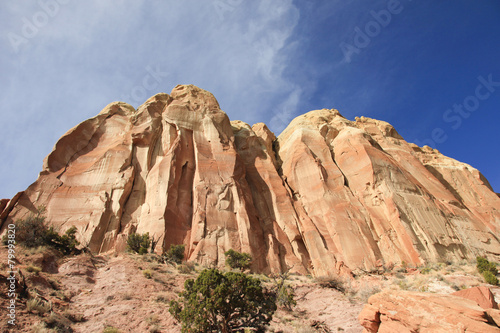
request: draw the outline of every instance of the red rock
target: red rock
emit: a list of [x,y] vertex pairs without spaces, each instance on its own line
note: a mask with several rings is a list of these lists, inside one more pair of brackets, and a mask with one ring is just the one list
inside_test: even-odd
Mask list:
[[361,324],[368,332],[378,332],[381,321],[380,318],[380,313],[377,308],[367,303],[359,315],[358,317]]
[[0,214],[2,213],[5,208],[6,208],[8,203],[11,200],[7,199],[0,199]]
[[491,323],[497,325],[499,328],[500,326],[500,310],[496,309],[487,309],[486,312],[489,318],[490,322]]
[[231,248],[252,254],[255,271],[278,272],[290,268],[294,272],[323,276],[376,271],[384,263],[417,265],[430,261],[474,259],[478,253],[489,253],[492,257],[500,255],[500,243],[495,235],[500,232],[500,199],[476,169],[447,157],[432,149],[407,143],[389,123],[362,117],[350,122],[336,110],[315,110],[294,119],[278,138],[262,123],[251,126],[239,121],[230,122],[213,95],[194,86],[178,86],[169,94],[156,94],[136,110],[126,103],[116,102],[105,107],[98,115],[79,124],[61,137],[45,160],[43,169],[35,182],[8,202],[0,215],[3,234],[7,223],[24,218],[41,206],[46,206],[47,221],[61,232],[76,225],[78,240],[95,252],[125,251],[127,237],[131,232],[148,233],[160,240],[155,250],[161,254],[172,244],[186,243],[186,258],[207,265],[224,265],[224,252]]
[[499,327],[490,318],[486,311],[481,308],[473,301],[456,296],[402,291],[387,291],[371,296],[367,304],[360,314],[359,320],[366,331],[374,333],[379,332],[383,333],[396,332],[478,332],[499,332]]
[[475,302],[484,309],[498,309],[498,305],[495,300],[494,296],[489,288],[484,286],[474,287],[458,291],[453,293],[453,295],[465,298],[471,300]]

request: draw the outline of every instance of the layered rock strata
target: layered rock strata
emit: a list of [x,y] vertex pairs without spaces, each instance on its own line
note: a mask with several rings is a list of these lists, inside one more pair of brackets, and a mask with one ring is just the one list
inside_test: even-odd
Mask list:
[[230,248],[250,253],[254,259],[253,269],[263,272],[279,272],[287,269],[319,276],[373,270],[381,264],[405,262],[416,266],[428,261],[471,259],[478,255],[500,258],[500,200],[481,173],[470,166],[447,157],[428,147],[421,148],[406,142],[389,123],[362,117],[350,122],[335,110],[315,110],[294,119],[278,138],[262,123],[251,126],[240,121],[230,121],[212,94],[196,87],[182,85],[174,88],[170,95],[157,93],[136,110],[128,104],[117,102],[109,104],[96,116],[79,124],[64,135],[44,161],[43,169],[36,182],[10,200],[0,202],[2,226],[32,214],[41,206],[45,207],[47,220],[62,232],[73,225],[77,227],[79,240],[96,252],[124,251],[129,233],[148,233],[161,241],[155,251],[162,252],[172,244],[186,244],[186,258],[207,265],[224,265],[224,252]]
[[387,291],[371,296],[359,316],[359,321],[364,328],[364,332],[370,333],[409,332],[470,332],[483,333],[500,331],[499,310],[490,308],[484,309],[477,305],[475,301],[453,295],[427,293],[403,291]]

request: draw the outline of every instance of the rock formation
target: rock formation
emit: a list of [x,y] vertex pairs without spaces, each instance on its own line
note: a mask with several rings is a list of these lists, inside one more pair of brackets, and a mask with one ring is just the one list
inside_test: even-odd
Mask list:
[[315,110],[294,119],[278,138],[262,123],[251,126],[240,121],[230,121],[212,94],[193,86],[179,85],[169,94],[156,94],[136,110],[128,104],[117,102],[109,104],[96,116],[81,123],[63,135],[46,158],[40,176],[30,187],[13,198],[0,204],[2,226],[32,214],[41,206],[45,206],[47,220],[62,232],[73,225],[77,227],[79,240],[96,252],[123,251],[129,233],[147,233],[161,239],[157,251],[162,252],[172,244],[186,243],[186,254],[189,259],[204,264],[224,265],[224,252],[230,248],[252,254],[255,269],[264,272],[278,272],[290,268],[294,272],[327,275],[374,270],[381,263],[405,263],[419,265],[429,261],[471,259],[478,255],[500,258],[500,199],[480,172],[470,166],[447,157],[428,147],[421,148],[406,142],[389,123],[362,117],[350,122],[335,110]]
[[460,290],[453,293],[453,295],[468,299],[473,301],[483,309],[499,309],[498,305],[495,300],[495,298],[493,294],[489,288],[484,286],[479,286],[481,287],[476,287],[465,289]]
[[359,316],[359,320],[366,332],[372,333],[407,332],[475,332],[479,333],[496,332],[500,330],[498,319],[500,311],[492,308],[483,309],[472,300],[453,295],[436,294],[404,291],[387,291],[371,296]]

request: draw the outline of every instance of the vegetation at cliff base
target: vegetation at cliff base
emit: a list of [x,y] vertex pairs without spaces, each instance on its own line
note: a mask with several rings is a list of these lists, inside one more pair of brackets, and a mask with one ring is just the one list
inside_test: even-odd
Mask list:
[[177,264],[181,264],[184,258],[184,254],[185,246],[184,244],[180,244],[178,245],[171,245],[169,249],[170,250],[167,250],[163,256],[165,261],[169,262],[167,261],[173,262]]
[[273,290],[274,296],[276,300],[277,305],[289,311],[296,305],[294,289],[289,285],[287,285],[286,281],[289,276],[289,271],[285,271],[287,272],[275,274],[270,277],[274,280],[273,286]]
[[[58,250],[65,255],[76,254],[81,251],[76,247],[80,244],[76,239],[76,234],[77,230],[74,226],[66,230],[66,231],[62,236],[52,227],[48,227],[45,216],[43,215],[44,209],[42,208],[38,210],[37,214],[32,214],[23,220],[19,220],[15,222],[15,239],[18,244],[28,248],[32,248],[42,246],[48,246]],[[4,238],[4,243],[7,241]]]
[[264,328],[269,324],[276,309],[275,297],[262,288],[260,280],[239,272],[231,272],[223,273],[216,269],[205,269],[199,275],[196,280],[190,279],[185,282],[185,290],[181,292],[179,301],[171,301],[169,311],[176,319],[182,323],[182,333],[207,332],[221,332],[226,333],[248,329],[253,331],[264,332]]
[[148,251],[151,245],[151,240],[149,234],[150,233],[141,234],[135,233],[133,233],[128,236],[127,241],[127,249],[132,252],[138,253],[142,255],[148,253]]
[[224,253],[226,257],[226,264],[231,268],[235,269],[239,269],[242,271],[250,268],[252,260],[252,257],[247,253],[241,253],[232,249],[230,249]]
[[482,257],[477,256],[479,257],[476,258],[477,262],[477,267],[478,271],[483,277],[487,283],[494,285],[498,285],[499,281],[497,277],[495,276],[498,274],[498,270],[495,264]]

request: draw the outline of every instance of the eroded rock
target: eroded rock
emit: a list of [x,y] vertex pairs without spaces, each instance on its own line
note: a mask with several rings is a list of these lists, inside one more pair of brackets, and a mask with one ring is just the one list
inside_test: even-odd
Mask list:
[[479,332],[498,332],[500,328],[491,320],[491,316],[473,301],[456,296],[404,291],[386,291],[371,296],[358,318],[367,332],[373,333],[378,332],[382,333],[391,332]]
[[0,202],[2,229],[9,223],[35,213],[38,207],[45,206],[47,219],[60,233],[75,225],[79,241],[95,252],[125,251],[127,237],[131,232],[148,233],[160,240],[156,249],[160,254],[174,244],[186,243],[186,258],[207,265],[224,265],[224,252],[230,249],[251,253],[255,271],[278,272],[286,270],[323,276],[374,271],[388,263],[422,264],[429,261],[472,259],[485,252],[494,259],[500,257],[500,242],[497,236],[500,229],[500,199],[478,171],[427,147],[421,148],[406,142],[389,123],[362,117],[350,122],[336,110],[315,110],[294,119],[278,138],[262,123],[251,126],[239,121],[230,122],[213,95],[192,85],[174,87],[170,95],[162,93],[153,96],[137,109],[120,102],[111,103],[96,116],[83,122],[63,135],[45,160],[42,172],[33,184],[10,200]]

